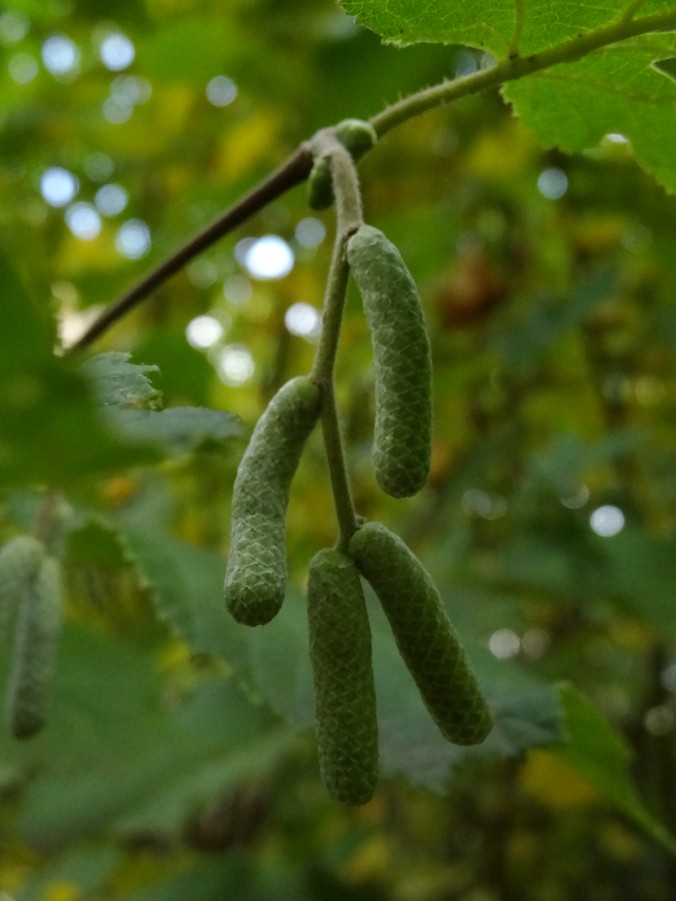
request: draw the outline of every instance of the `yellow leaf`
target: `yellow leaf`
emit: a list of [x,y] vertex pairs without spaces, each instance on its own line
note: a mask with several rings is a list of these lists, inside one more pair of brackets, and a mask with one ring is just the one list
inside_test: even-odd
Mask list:
[[530,751],[520,779],[524,790],[533,796],[545,807],[556,808],[585,807],[595,803],[601,797],[589,782],[577,773],[554,752],[539,749]]

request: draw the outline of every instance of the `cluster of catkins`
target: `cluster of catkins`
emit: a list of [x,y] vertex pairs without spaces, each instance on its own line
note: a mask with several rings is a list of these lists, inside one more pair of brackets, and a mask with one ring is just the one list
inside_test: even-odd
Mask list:
[[[313,672],[320,770],[330,796],[347,804],[363,804],[373,796],[378,776],[378,735],[371,652],[371,636],[361,578],[367,579],[382,605],[402,657],[416,683],[425,704],[443,735],[454,744],[469,745],[484,741],[492,726],[490,713],[432,579],[405,543],[379,522],[367,522],[353,532],[346,550],[324,549],[310,562],[308,586],[309,645]],[[429,343],[417,288],[396,247],[376,228],[362,224],[347,242],[347,263],[362,298],[374,354],[376,415],[372,456],[376,477],[383,490],[394,497],[410,497],[423,487],[429,471],[431,443],[431,368]],[[273,619],[283,603],[286,581],[285,520],[290,486],[305,443],[319,417],[322,403],[321,388],[309,376],[292,379],[276,394],[256,426],[238,470],[233,492],[231,542],[225,581],[226,606],[237,621],[259,626]]]

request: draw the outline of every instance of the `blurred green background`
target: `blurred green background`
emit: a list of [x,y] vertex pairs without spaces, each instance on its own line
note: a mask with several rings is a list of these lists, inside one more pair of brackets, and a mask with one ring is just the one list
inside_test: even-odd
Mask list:
[[402,94],[480,66],[476,52],[454,47],[387,48],[328,0],[152,0],[116,3],[23,0],[0,11],[0,481],[0,538],[31,530],[49,484],[65,491],[55,543],[65,567],[66,615],[47,729],[27,745],[0,737],[0,898],[21,901],[388,898],[398,901],[561,901],[576,897],[671,899],[676,876],[667,830],[676,831],[676,659],[673,590],[676,553],[676,208],[615,134],[575,158],[542,149],[495,92],[432,112],[393,131],[360,164],[366,218],[397,243],[421,290],[433,346],[435,417],[433,474],[415,499],[394,502],[377,491],[370,463],[373,396],[370,344],[356,294],[349,295],[338,362],[337,390],[357,508],[400,533],[432,571],[496,714],[496,730],[482,747],[465,751],[445,745],[423,708],[371,597],[383,775],[373,802],[355,811],[329,803],[318,778],[303,594],[308,559],[337,538],[321,442],[314,434],[295,481],[287,526],[291,589],[281,616],[264,629],[248,630],[229,621],[221,597],[232,482],[246,435],[279,385],[311,367],[332,237],[332,213],[313,214],[299,186],[190,265],[103,337],[95,350],[132,354],[108,359],[126,394],[108,406],[157,407],[149,379],[167,410],[189,406],[229,411],[244,421],[198,419],[204,435],[181,435],[184,420],[169,420],[170,439],[158,451],[103,423],[87,377],[50,351],[73,342],[96,313],[276,166],[315,130],[347,116],[368,117]]

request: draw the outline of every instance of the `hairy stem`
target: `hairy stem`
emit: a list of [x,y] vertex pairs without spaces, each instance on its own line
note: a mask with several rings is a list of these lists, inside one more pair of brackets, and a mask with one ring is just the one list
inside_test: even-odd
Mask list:
[[317,140],[327,144],[323,155],[329,158],[336,201],[337,217],[336,236],[324,303],[322,331],[313,369],[314,377],[328,380],[332,379],[347,284],[348,268],[345,253],[346,240],[363,222],[359,188],[355,165],[349,152],[335,137],[321,137]]
[[676,10],[635,19],[624,17],[611,25],[576,37],[536,54],[525,57],[518,56],[500,61],[492,67],[458,79],[430,87],[392,105],[370,119],[370,123],[376,131],[379,137],[402,123],[435,107],[478,92],[499,86],[504,83],[524,77],[562,63],[575,61],[601,48],[638,35],[676,27]]
[[325,295],[322,332],[312,372],[312,378],[320,384],[323,392],[322,397],[321,425],[340,533],[339,548],[344,549],[357,528],[357,519],[353,503],[346,469],[334,392],[333,372],[349,271],[345,252],[346,236],[337,230]]
[[[676,11],[669,11],[637,19],[633,16],[643,4],[643,0],[631,1],[620,19],[611,25],[574,38],[534,55],[524,57],[518,56],[518,43],[523,22],[523,2],[516,0],[517,17],[510,57],[485,70],[428,88],[398,102],[372,117],[370,122],[379,136],[408,120],[435,107],[521,78],[561,63],[575,61],[598,49],[641,34],[676,28]],[[88,347],[113,324],[142,301],[192,259],[287,190],[305,180],[311,171],[313,158],[311,148],[314,141],[324,141],[323,133],[332,131],[326,128],[310,141],[303,143],[285,163],[208,227],[147,275],[128,292],[106,309],[77,342],[71,346],[70,351]]]
[[330,162],[336,207],[338,232],[343,234],[356,230],[363,222],[361,195],[355,164],[350,153],[336,136],[332,128],[319,130],[311,140],[310,144],[316,157],[323,157]]
[[303,144],[274,172],[249,192],[217,219],[171,256],[148,274],[117,301],[105,310],[80,338],[68,350],[72,351],[88,347],[107,329],[146,298],[153,291],[181,269],[190,261],[274,199],[306,179],[312,165],[312,157],[308,144]]
[[349,237],[363,221],[361,199],[355,165],[350,154],[329,130],[316,135],[316,152],[329,159],[336,202],[337,218],[336,234],[324,301],[322,331],[311,375],[323,388],[321,423],[340,533],[338,545],[344,551],[358,526],[357,518],[352,499],[343,450],[334,389],[333,376],[349,273],[349,268],[346,257],[346,245]]

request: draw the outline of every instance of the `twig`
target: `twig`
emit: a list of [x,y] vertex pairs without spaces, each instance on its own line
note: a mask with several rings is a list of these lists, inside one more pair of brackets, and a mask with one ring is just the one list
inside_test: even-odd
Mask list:
[[308,143],[303,143],[281,166],[238,201],[215,221],[149,273],[117,301],[107,308],[68,350],[72,352],[89,346],[109,327],[150,295],[152,291],[181,269],[191,260],[280,195],[306,179],[312,166],[312,156]]

